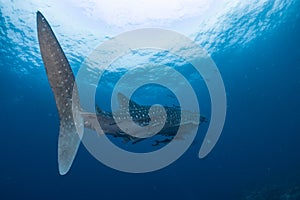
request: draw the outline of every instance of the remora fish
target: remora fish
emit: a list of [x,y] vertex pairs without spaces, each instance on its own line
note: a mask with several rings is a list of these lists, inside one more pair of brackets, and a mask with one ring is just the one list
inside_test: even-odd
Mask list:
[[[179,126],[184,127],[187,132],[191,128],[198,127],[201,122],[205,122],[206,118],[201,116],[197,113],[186,111],[182,111],[177,107],[164,107],[165,109],[167,118],[163,120],[163,116],[153,112],[150,118],[150,106],[144,106],[128,99],[125,95],[118,93],[119,108],[118,115],[119,117],[116,121],[113,117],[113,113],[103,111],[98,106],[96,115],[82,111],[80,104],[74,75],[67,59],[49,24],[43,15],[38,10],[37,15],[37,21],[38,39],[41,53],[49,82],[55,98],[60,120],[60,126],[58,144],[58,160],[59,172],[62,176],[69,171],[77,152],[83,132],[83,127],[93,129],[99,133],[103,132],[117,137],[121,137],[126,141],[132,141],[133,144],[145,139],[138,137],[140,133],[128,134],[119,128],[120,123],[126,126],[128,122],[133,121],[140,126],[149,126],[150,122],[153,121],[152,126],[164,125],[162,129],[158,134],[171,138],[160,141],[156,140],[154,146],[169,142],[174,137]],[[103,131],[99,130],[98,122],[100,124]],[[129,105],[129,115],[127,115],[128,109],[124,109]],[[81,127],[79,131],[75,127]]]

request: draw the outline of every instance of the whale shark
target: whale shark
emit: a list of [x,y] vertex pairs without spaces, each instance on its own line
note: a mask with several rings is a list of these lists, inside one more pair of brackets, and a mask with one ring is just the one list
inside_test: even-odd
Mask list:
[[[84,111],[81,107],[74,74],[70,65],[55,35],[45,17],[38,10],[37,15],[37,28],[39,47],[49,83],[53,93],[59,115],[60,123],[58,142],[58,166],[60,175],[65,175],[70,169],[75,158],[85,128],[95,130],[97,133],[110,135],[121,138],[125,141],[134,144],[148,138],[139,136],[148,134],[139,132],[140,129],[136,129],[135,133],[128,133],[119,127],[128,127],[129,130],[135,130],[131,127],[133,122],[140,127],[150,127],[150,129],[156,126],[162,128],[157,134],[167,137],[163,140],[155,140],[154,146],[167,143],[174,139],[182,139],[175,136],[179,127],[183,127],[187,134],[191,128],[197,128],[203,122],[207,122],[206,118],[196,113],[189,111],[181,110],[180,107],[174,106],[170,107],[164,106],[166,116],[154,110],[148,105],[141,105],[125,96],[124,94],[118,92],[117,97],[119,105],[119,109],[116,113],[104,111],[98,106],[96,106],[96,113],[91,113]],[[114,118],[115,113],[118,117]]]

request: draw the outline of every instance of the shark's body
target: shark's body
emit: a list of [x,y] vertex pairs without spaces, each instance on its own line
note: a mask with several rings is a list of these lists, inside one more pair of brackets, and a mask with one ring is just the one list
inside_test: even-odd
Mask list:
[[[81,115],[84,119],[84,127],[92,129],[100,133],[98,124],[100,123],[101,128],[105,134],[109,134],[115,137],[122,137],[126,141],[130,141],[134,144],[144,139],[139,137],[139,132],[127,134],[119,127],[120,123],[124,123],[134,121],[138,125],[142,127],[149,126],[164,126],[157,134],[172,138],[176,135],[179,126],[186,129],[188,134],[190,128],[198,127],[200,122],[206,122],[206,118],[201,116],[197,113],[187,111],[183,111],[178,108],[180,107],[170,107],[164,106],[166,113],[166,119],[162,119],[164,115],[154,114],[150,119],[149,111],[151,108],[150,106],[140,105],[134,101],[130,100],[125,96],[119,92],[118,96],[119,108],[117,116],[121,116],[118,120],[113,118],[113,113],[109,112],[102,111],[99,107],[96,107],[96,119],[94,114],[81,112]],[[125,113],[128,111],[125,106],[129,104],[129,119]],[[156,141],[156,144],[162,143],[166,143],[164,139],[163,141]],[[150,125],[149,123],[151,120],[155,122]],[[181,116],[183,118],[181,121]]]
[[[165,120],[159,113],[152,113],[151,117],[149,111],[151,107],[139,105],[135,102],[130,100],[121,93],[118,94],[119,110],[115,113],[105,112],[98,108],[95,114],[82,111],[79,100],[74,75],[66,57],[55,36],[49,24],[41,13],[37,11],[37,20],[38,38],[42,57],[50,85],[53,91],[60,119],[60,126],[58,146],[58,156],[59,172],[63,175],[68,172],[76,155],[83,131],[83,127],[93,129],[100,134],[104,133],[123,138],[126,141],[132,141],[133,144],[144,139],[139,137],[140,132],[132,133],[128,134],[120,128],[120,125],[130,126],[130,122],[134,121],[138,126],[145,127],[161,126],[163,127],[158,134],[168,137],[165,140],[157,141],[153,146],[159,145],[161,143],[168,143],[175,136],[179,126],[188,132],[192,128],[198,127],[201,122],[206,121],[205,117],[200,117],[198,113],[180,110],[178,107],[165,107],[166,116]],[[116,120],[112,115],[117,114],[118,118]],[[129,105],[129,116],[128,111],[125,105]]]

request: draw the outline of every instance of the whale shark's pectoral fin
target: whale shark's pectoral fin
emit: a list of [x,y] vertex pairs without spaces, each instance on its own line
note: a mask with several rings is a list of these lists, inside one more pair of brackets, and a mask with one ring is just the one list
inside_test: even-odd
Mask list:
[[[38,39],[41,53],[44,64],[49,82],[54,95],[60,119],[60,128],[58,144],[58,157],[59,171],[61,175],[66,174],[70,168],[75,157],[80,143],[80,138],[83,132],[83,121],[79,111],[80,110],[78,94],[75,82],[75,78],[67,59],[54,34],[50,26],[44,17],[40,12],[37,12],[37,23]],[[80,126],[82,130],[78,129]],[[77,129],[80,130],[78,133]]]
[[171,142],[172,141],[172,137],[171,139],[167,138],[163,140],[155,140],[155,143],[152,144],[152,146],[159,146],[161,144],[167,144]]

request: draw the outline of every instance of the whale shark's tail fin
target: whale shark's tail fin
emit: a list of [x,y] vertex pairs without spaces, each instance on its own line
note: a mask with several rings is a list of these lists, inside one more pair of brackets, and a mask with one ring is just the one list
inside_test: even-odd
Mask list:
[[83,130],[81,130],[79,134],[76,127],[83,127],[83,121],[79,113],[79,107],[80,109],[78,94],[75,82],[75,78],[67,59],[54,34],[50,26],[42,14],[38,10],[37,15],[37,23],[38,39],[41,53],[44,64],[50,85],[54,95],[60,119],[60,128],[58,144],[58,159],[59,171],[61,175],[66,174],[70,168],[75,157],[79,146]]

